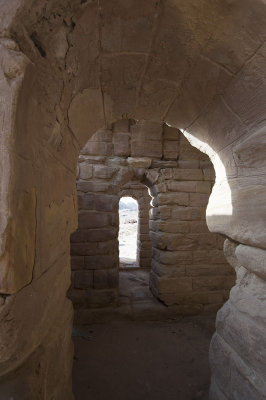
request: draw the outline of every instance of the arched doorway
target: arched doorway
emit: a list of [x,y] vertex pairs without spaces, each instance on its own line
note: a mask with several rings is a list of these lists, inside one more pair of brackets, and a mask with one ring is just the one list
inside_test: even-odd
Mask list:
[[119,263],[120,267],[138,267],[137,258],[137,252],[138,248],[137,244],[138,240],[138,232],[139,218],[138,214],[139,208],[137,200],[136,200],[131,197],[124,196],[119,199],[119,233],[118,237],[119,245]]

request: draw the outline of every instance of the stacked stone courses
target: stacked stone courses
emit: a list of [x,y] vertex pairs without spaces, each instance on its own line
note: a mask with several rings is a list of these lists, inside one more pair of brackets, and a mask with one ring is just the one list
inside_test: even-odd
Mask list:
[[139,202],[139,222],[137,259],[140,268],[150,268],[150,289],[155,296],[167,305],[178,305],[181,313],[197,313],[216,310],[226,301],[235,279],[234,271],[223,255],[223,238],[218,234],[209,233],[206,223],[206,208],[215,177],[213,168],[208,156],[193,148],[181,132],[164,124],[147,121],[136,121],[124,119],[113,124],[112,128],[97,131],[82,149],[78,165],[77,189],[78,193],[78,230],[71,236],[72,282],[69,295],[76,309],[87,309],[118,304],[118,282],[119,266],[118,233],[119,227],[118,204],[121,197],[127,195],[134,197]]

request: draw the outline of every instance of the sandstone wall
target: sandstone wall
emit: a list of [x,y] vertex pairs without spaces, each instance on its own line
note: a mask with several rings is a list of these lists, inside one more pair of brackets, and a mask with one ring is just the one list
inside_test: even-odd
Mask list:
[[[218,359],[220,347],[224,356],[218,369],[212,361],[213,379],[210,399],[265,399],[265,365],[262,361],[265,347],[265,275],[265,153],[266,33],[265,29],[266,9],[264,0],[206,0],[154,1],[126,1],[4,0],[0,2],[1,57],[0,70],[1,99],[0,103],[1,155],[0,165],[1,185],[0,193],[1,335],[1,397],[17,397],[21,399],[51,397],[64,400],[72,398],[70,381],[71,359],[71,304],[65,297],[69,282],[69,236],[76,226],[75,182],[77,157],[81,149],[94,132],[123,116],[148,120],[165,121],[175,127],[189,131],[199,142],[193,144],[209,154],[216,169],[216,180],[207,211],[208,227],[214,232],[224,234],[236,245],[229,258],[232,265],[241,264],[241,274],[224,309],[227,313],[219,312],[219,345],[212,344],[212,360]],[[240,250],[245,250],[249,255],[242,258]],[[57,344],[65,337],[63,349]]]
[[[214,178],[214,171],[208,157],[192,147],[187,140],[178,130],[154,122],[121,120],[115,123],[112,130],[100,130],[93,136],[83,149],[79,160],[77,185],[79,209],[79,229],[71,236],[72,272],[72,287],[69,294],[76,308],[89,308],[116,304],[118,300],[118,270],[119,266],[118,243],[118,203],[121,195],[130,193],[139,200],[140,221],[139,234],[140,259],[145,267],[151,267],[150,287],[154,295],[167,305],[180,304],[180,312],[199,312],[218,309],[225,301],[234,282],[233,269],[228,264],[223,254],[223,237],[209,232],[205,219],[206,208]],[[147,219],[148,205],[145,196],[142,201],[137,190],[129,192],[127,188],[132,186],[132,180],[146,184],[146,197],[148,188],[152,197],[149,224]]]

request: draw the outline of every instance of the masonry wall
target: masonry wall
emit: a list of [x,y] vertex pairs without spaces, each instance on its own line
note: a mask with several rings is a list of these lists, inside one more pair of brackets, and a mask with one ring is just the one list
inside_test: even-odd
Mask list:
[[[214,179],[214,172],[208,157],[191,146],[187,140],[178,130],[154,122],[120,120],[111,129],[98,131],[84,147],[79,159],[77,186],[79,210],[78,216],[79,228],[71,237],[72,273],[72,285],[69,294],[75,308],[91,308],[118,304],[118,273],[119,269],[118,236],[119,223],[118,205],[121,195],[128,192],[132,183],[146,185],[152,197],[149,224],[140,224],[139,241],[144,267],[151,267],[150,286],[153,294],[167,305],[180,305],[180,312],[200,312],[219,308],[225,301],[234,282],[234,273],[223,255],[223,237],[209,232],[205,219],[205,212]],[[142,215],[147,215],[147,201],[140,207]],[[146,242],[149,236],[153,248],[145,249]]]

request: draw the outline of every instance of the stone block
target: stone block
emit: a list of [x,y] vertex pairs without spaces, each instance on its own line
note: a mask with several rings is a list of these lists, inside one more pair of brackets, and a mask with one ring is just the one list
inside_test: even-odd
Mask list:
[[92,173],[93,169],[92,165],[85,161],[79,164],[79,173],[80,179],[86,180],[92,178]]
[[95,289],[100,289],[117,288],[118,286],[118,280],[119,276],[118,273],[118,269],[108,269],[106,270],[95,270],[94,273],[94,278],[93,285]]
[[234,277],[230,276],[216,276],[214,277],[198,277],[193,278],[193,289],[200,290],[216,290],[225,289],[230,290],[234,284],[236,282],[235,281]]
[[149,234],[149,225],[147,224],[138,224],[138,234]]
[[151,249],[151,242],[149,241],[142,241],[138,240],[137,243],[138,250],[139,249],[143,249],[143,250],[147,249]]
[[89,210],[102,211],[114,211],[118,205],[118,197],[116,196],[106,194],[102,194],[86,193],[87,194],[78,195],[78,203],[79,209]]
[[177,160],[177,159],[179,155],[179,143],[176,139],[176,141],[164,140],[163,143],[163,158],[166,159],[173,160]]
[[112,213],[99,212],[95,211],[79,211],[78,218],[79,229],[86,229],[99,228],[109,226],[116,226],[116,215]]
[[167,189],[171,192],[196,192],[197,190],[197,181],[168,181],[167,184]]
[[189,194],[185,193],[160,193],[157,197],[157,199],[156,199],[159,206],[173,204],[179,205],[183,205],[187,206],[189,203]]
[[178,168],[183,169],[199,169],[200,167],[200,161],[198,160],[179,160],[178,163]]
[[131,156],[134,157],[148,157],[161,158],[162,156],[162,142],[160,141],[141,141],[131,140]]
[[163,127],[163,137],[165,140],[178,141],[179,143],[180,139],[181,133],[178,129],[170,127],[165,124]]
[[151,258],[152,256],[152,251],[151,247],[150,249],[145,249],[141,248],[140,250],[139,248],[139,257],[142,258]]
[[161,169],[160,173],[162,177],[163,180],[166,180],[173,179],[174,169],[172,168],[163,168],[165,169]]
[[86,181],[78,180],[77,183],[77,190],[81,192],[87,193],[88,192],[107,192],[111,187],[111,183],[99,181]]
[[94,178],[99,179],[107,179],[107,180],[112,178],[114,174],[118,171],[118,168],[113,167],[109,166],[101,165],[94,165],[93,168],[93,174]]
[[156,141],[161,142],[162,140],[162,136],[163,130],[162,125],[156,122],[148,121],[137,121],[139,122],[135,125],[131,125],[130,130],[131,130],[132,140],[148,142],[146,141]]
[[188,181],[188,180],[195,181],[199,181],[203,180],[203,173],[201,169],[177,169],[173,171],[173,178],[177,180],[181,180]]
[[145,268],[150,268],[151,266],[151,258],[149,257],[147,258],[141,258],[139,259],[139,263],[140,267]]
[[96,156],[84,155],[80,155],[78,159],[79,163],[86,161],[88,163],[93,165],[94,164],[104,164],[107,158],[108,157],[102,156]]
[[96,248],[96,247],[95,243],[87,242],[83,242],[85,243],[71,243],[71,256],[80,256],[91,255],[95,254]]
[[190,193],[189,196],[189,205],[192,206],[200,206],[198,207],[205,206],[205,207],[207,206],[210,195],[209,194],[201,193]]
[[153,158],[151,166],[153,168],[165,168],[163,169],[170,168],[177,168],[178,164],[178,161],[166,160],[154,160]]
[[200,168],[204,169],[205,168],[214,169],[212,162],[211,163],[210,159],[205,159],[207,160],[200,160],[199,163]]
[[115,156],[124,156],[126,157],[130,155],[130,140],[129,142],[130,136],[123,133],[116,133],[114,137],[114,142],[113,144],[114,148],[113,152]]
[[93,284],[93,271],[81,270],[83,271],[76,271],[74,275],[74,287],[78,289],[83,289],[92,288]]
[[153,283],[153,285],[157,287],[157,290],[159,294],[164,293],[188,293],[192,291],[192,279],[189,277],[167,278],[158,277],[153,271],[151,271],[150,278]]
[[153,259],[151,263],[152,269],[155,274],[159,277],[176,278],[180,277],[184,277],[186,274],[186,270],[185,265],[178,266],[168,265],[162,264]]
[[191,221],[195,220],[197,221],[201,220],[203,215],[204,215],[205,218],[205,209],[202,209],[198,207],[189,207],[179,206],[176,206],[172,207],[172,215],[173,219],[176,219],[186,221]]
[[[75,241],[79,241],[88,242],[86,243],[80,243],[88,246],[95,246],[95,242],[104,242],[113,239],[117,238],[118,233],[118,229],[117,228],[109,227],[111,228],[91,229],[93,230],[86,229],[77,231],[74,236],[75,237]],[[80,244],[78,243],[73,243],[73,245],[75,245]]]
[[[210,232],[205,221],[191,221],[189,222],[190,226],[190,232],[193,233],[201,233],[206,234],[210,233]],[[216,239],[215,240],[216,242]]]
[[112,269],[117,261],[117,256],[115,255],[97,255],[99,254],[95,255],[85,256],[85,268],[90,270],[105,269]]
[[215,176],[216,178],[214,168],[203,168],[203,172],[204,180],[209,181],[207,180],[211,181],[215,181]]
[[71,256],[71,270],[75,271],[76,270],[80,270],[84,268],[84,256],[73,256],[75,255]]
[[[191,264],[186,266],[186,272],[188,276],[197,277],[206,276],[229,276],[227,275],[233,276],[233,271],[231,267],[227,264],[213,264],[210,263],[206,264],[199,264],[195,265]],[[225,288],[220,288],[223,289]]]
[[153,258],[157,261],[163,264],[170,265],[178,265],[183,262],[184,266],[184,262],[188,262],[192,261],[192,256],[193,258],[191,251],[165,251],[154,248],[153,249]]
[[104,242],[100,242],[98,243],[97,252],[99,254],[118,254],[118,240],[116,239],[114,240],[112,240]]
[[213,249],[211,250],[199,250],[193,251],[193,259],[194,263],[204,264],[205,263],[221,264],[225,264],[226,262],[225,256],[221,250]]
[[149,168],[151,164],[151,158],[140,157],[136,158],[132,157],[128,157],[127,159],[127,163],[130,167],[137,168]]
[[150,221],[149,225],[151,230],[154,231],[158,231],[170,233],[186,233],[190,232],[190,223],[185,221]]

